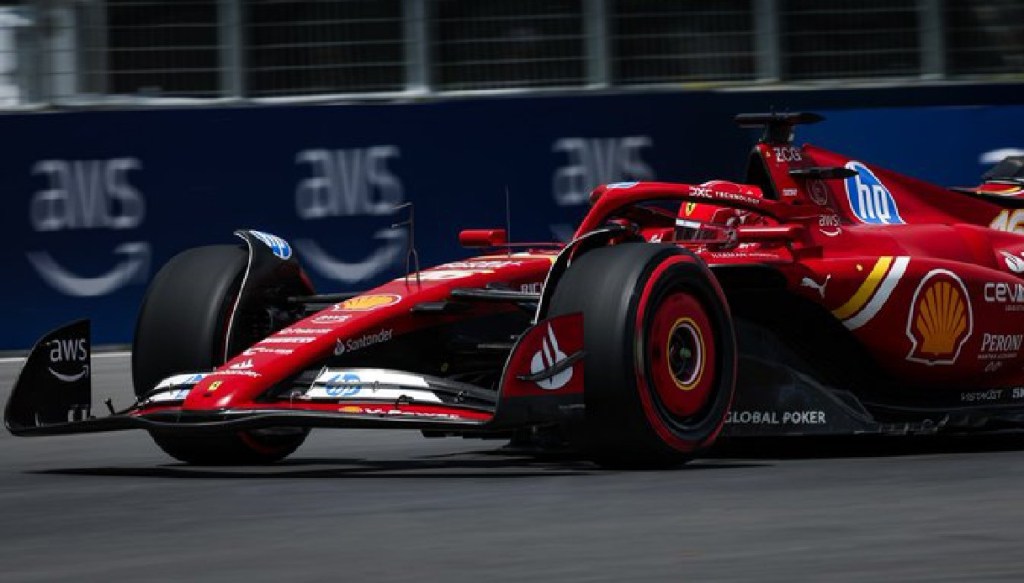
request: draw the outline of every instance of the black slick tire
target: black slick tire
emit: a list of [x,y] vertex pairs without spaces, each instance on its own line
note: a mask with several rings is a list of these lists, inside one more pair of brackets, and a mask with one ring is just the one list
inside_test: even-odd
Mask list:
[[[174,374],[209,370],[225,362],[228,356],[225,344],[229,317],[242,283],[248,259],[247,252],[241,247],[224,245],[193,248],[173,257],[155,276],[144,298],[137,322],[132,352],[132,376],[136,394],[142,396],[162,379]],[[187,463],[203,465],[263,464],[278,461],[295,451],[305,439],[309,430],[283,428],[277,429],[196,435],[150,432],[157,445],[170,456]]]
[[603,466],[618,468],[661,468],[683,464],[709,446],[722,429],[735,386],[737,355],[735,333],[724,295],[708,268],[691,252],[669,245],[627,243],[590,251],[574,261],[556,287],[548,316],[582,312],[584,323],[585,420],[574,439],[587,456]]

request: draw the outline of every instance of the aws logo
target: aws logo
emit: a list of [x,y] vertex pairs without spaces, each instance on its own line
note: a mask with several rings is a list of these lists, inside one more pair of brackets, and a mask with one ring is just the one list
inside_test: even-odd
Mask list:
[[344,283],[355,283],[375,277],[397,263],[406,250],[406,231],[390,228],[394,221],[390,219],[404,201],[404,190],[400,178],[388,167],[390,162],[400,157],[400,149],[394,145],[377,145],[372,147],[334,150],[324,149],[311,149],[300,151],[296,156],[296,163],[308,169],[309,174],[298,182],[295,194],[296,212],[300,219],[310,221],[359,217],[363,223],[370,217],[389,217],[373,234],[372,238],[378,241],[377,247],[358,260],[342,260],[311,238],[298,239],[294,243],[301,253],[305,263],[322,276]]
[[929,365],[949,365],[956,361],[962,347],[973,333],[973,312],[966,286],[954,273],[944,269],[935,269],[925,275],[914,294],[908,316],[906,333],[912,345],[906,360]]
[[846,193],[852,210],[856,217],[862,222],[870,224],[904,224],[895,200],[891,193],[881,181],[862,163],[855,161],[850,161],[844,167],[856,171],[857,175],[848,178],[844,181]]
[[[101,230],[125,231],[137,229],[144,221],[146,206],[142,193],[129,182],[129,173],[142,169],[142,163],[136,158],[116,158],[103,160],[41,160],[32,167],[32,174],[45,178],[48,188],[34,193],[29,204],[30,225],[38,234],[64,231]],[[121,259],[103,274],[83,276],[59,262],[49,250],[34,250],[26,253],[27,260],[43,280],[53,288],[69,296],[91,297],[109,294],[130,283],[145,284],[149,274],[151,253],[149,243],[142,241],[126,241],[113,246],[112,255]]]
[[[555,171],[552,177],[552,193],[555,204],[561,207],[587,204],[592,189],[599,184],[609,184],[609,188],[631,188],[638,181],[646,181],[655,179],[655,171],[644,156],[654,148],[653,139],[646,135],[609,137],[560,137],[552,143],[551,152],[557,158]],[[570,240],[575,229],[573,224],[550,224],[550,229],[557,239],[566,241]]]
[[[48,370],[53,377],[63,382],[71,383],[76,382],[88,375],[89,371],[88,361],[89,357],[88,344],[86,338],[58,339],[48,341],[50,366]],[[75,372],[66,372],[71,369]]]

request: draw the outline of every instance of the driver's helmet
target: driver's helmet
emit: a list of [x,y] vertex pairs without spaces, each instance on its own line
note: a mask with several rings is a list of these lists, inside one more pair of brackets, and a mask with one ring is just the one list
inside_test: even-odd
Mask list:
[[[708,224],[718,227],[729,227],[762,222],[762,218],[758,215],[744,210],[708,204],[686,201],[681,205],[676,219],[675,240],[694,241],[716,237],[719,229],[709,228]],[[725,181],[716,180],[703,183],[699,186],[755,197],[762,197],[761,191],[756,187]]]

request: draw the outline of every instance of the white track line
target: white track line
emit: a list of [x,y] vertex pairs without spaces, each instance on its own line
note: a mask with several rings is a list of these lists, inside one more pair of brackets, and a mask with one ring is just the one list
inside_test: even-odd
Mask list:
[[[90,357],[94,359],[101,358],[124,358],[130,356],[130,351],[117,351],[115,352],[109,352],[93,353]],[[8,357],[0,358],[0,364],[5,363],[18,363],[24,361],[26,357],[24,356],[20,356],[18,357]]]

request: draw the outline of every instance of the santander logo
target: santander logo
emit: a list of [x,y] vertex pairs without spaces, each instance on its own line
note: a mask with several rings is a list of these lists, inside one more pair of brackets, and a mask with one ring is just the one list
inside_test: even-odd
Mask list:
[[[532,374],[539,373],[568,357],[559,347],[557,339],[550,324],[547,329],[547,335],[542,341],[541,348],[532,357],[530,369]],[[537,386],[545,390],[556,390],[562,388],[571,380],[574,370],[570,367],[548,378],[536,381]]]

